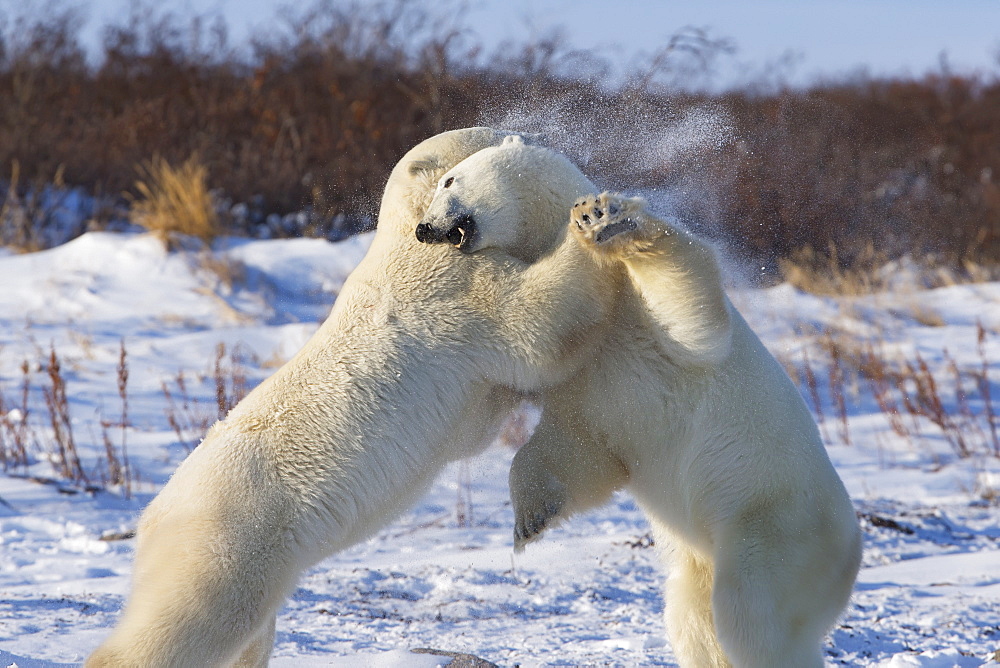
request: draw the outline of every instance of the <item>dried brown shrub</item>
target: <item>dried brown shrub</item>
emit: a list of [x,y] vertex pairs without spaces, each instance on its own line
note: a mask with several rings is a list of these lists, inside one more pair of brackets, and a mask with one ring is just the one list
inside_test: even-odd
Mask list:
[[156,157],[139,167],[140,178],[134,185],[139,195],[133,202],[131,209],[132,221],[148,230],[170,246],[176,243],[180,235],[195,237],[208,244],[219,233],[219,225],[212,196],[208,189],[207,169],[193,156],[177,167],[172,166],[164,158]]
[[[374,215],[389,168],[411,145],[444,129],[500,120],[513,129],[557,130],[556,145],[572,152],[601,183],[620,189],[647,187],[682,193],[680,210],[694,226],[714,233],[776,278],[780,260],[792,258],[805,269],[854,268],[872,248],[889,258],[929,256],[960,271],[1000,265],[1000,83],[996,76],[959,76],[946,71],[907,81],[858,79],[799,89],[777,86],[712,94],[683,92],[684,78],[703,76],[731,45],[696,30],[681,30],[623,85],[606,79],[607,62],[567,49],[554,34],[487,55],[473,42],[459,17],[444,23],[415,3],[389,2],[363,11],[355,4],[319,2],[279,22],[245,54],[229,46],[224,24],[202,20],[186,25],[177,16],[148,9],[106,29],[103,52],[95,65],[88,64],[76,31],[80,23],[71,9],[0,28],[0,173],[8,174],[15,159],[20,166],[22,200],[30,184],[62,171],[66,183],[104,194],[133,189],[134,168],[156,154],[173,166],[196,154],[211,176],[210,186],[232,201],[247,203],[258,225],[265,215],[306,209],[318,234],[340,225],[349,233],[360,216]],[[681,117],[708,108],[727,122],[726,142],[663,160],[635,159],[649,153],[651,138]],[[805,246],[815,249],[809,262],[793,255]]]

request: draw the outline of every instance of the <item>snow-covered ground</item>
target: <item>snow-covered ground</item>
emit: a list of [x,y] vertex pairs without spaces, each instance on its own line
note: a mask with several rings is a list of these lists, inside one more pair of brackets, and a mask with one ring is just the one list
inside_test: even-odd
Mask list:
[[[127,591],[132,540],[103,540],[134,528],[137,515],[187,452],[169,421],[165,386],[173,393],[173,417],[185,427],[215,415],[215,362],[218,343],[239,352],[249,385],[260,381],[308,339],[368,244],[367,236],[332,245],[320,240],[228,241],[210,255],[168,253],[150,236],[93,232],[54,249],[24,256],[0,251],[0,384],[8,427],[0,427],[0,438],[25,423],[41,447],[30,450],[31,464],[0,477],[0,666],[40,667],[78,664],[111,628]],[[994,455],[982,389],[970,381],[986,361],[992,405],[1000,409],[1000,282],[927,290],[906,289],[865,297],[831,299],[807,295],[787,286],[734,292],[734,300],[778,357],[803,373],[805,350],[815,372],[830,454],[856,502],[865,532],[865,559],[852,604],[826,645],[829,663],[856,666],[997,666],[1000,632],[1000,460]],[[306,574],[279,617],[274,666],[432,666],[448,659],[409,652],[420,647],[471,653],[503,666],[570,665],[674,665],[661,620],[663,576],[642,515],[627,494],[552,531],[521,555],[513,555],[506,475],[514,451],[498,444],[477,459],[448,467],[421,502],[375,538],[326,560]],[[899,434],[860,381],[846,373],[847,427],[839,418],[819,334],[834,329],[844,341],[876,341],[886,356],[925,360],[973,455],[961,458],[932,421],[907,417]],[[128,500],[119,488],[87,493],[80,484],[59,482],[49,457],[52,430],[43,394],[49,383],[46,358],[57,351],[84,473],[97,483],[107,440],[120,449],[122,409],[116,371],[122,344],[128,355],[128,461],[138,480]],[[967,374],[962,401],[957,401],[950,359]],[[25,359],[30,387],[28,416],[20,408]]]

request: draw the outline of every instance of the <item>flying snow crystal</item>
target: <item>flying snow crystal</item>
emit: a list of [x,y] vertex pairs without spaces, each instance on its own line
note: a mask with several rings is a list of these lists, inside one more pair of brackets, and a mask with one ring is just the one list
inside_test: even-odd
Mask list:
[[682,163],[715,150],[721,149],[734,139],[735,129],[728,115],[721,111],[708,106],[688,109],[680,119],[656,131],[649,143],[648,152],[638,157],[646,169],[656,169],[676,163]]

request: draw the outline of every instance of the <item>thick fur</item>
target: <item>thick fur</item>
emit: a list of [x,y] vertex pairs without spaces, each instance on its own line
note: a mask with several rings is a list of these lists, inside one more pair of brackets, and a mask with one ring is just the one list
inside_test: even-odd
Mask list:
[[824,449],[811,416],[794,385],[727,299],[712,249],[697,238],[649,213],[643,201],[606,194],[581,199],[571,210],[571,230],[581,245],[592,253],[613,285],[621,272],[629,277],[610,317],[613,325],[590,362],[563,384],[545,393],[543,417],[532,439],[515,457],[510,475],[519,548],[554,521],[605,501],[613,490],[627,486],[645,509],[667,564],[666,623],[675,653],[683,666],[822,666],[821,641],[848,601],[860,560],[860,534],[851,502]]
[[[519,549],[556,520],[606,501],[614,490],[626,486],[637,498],[649,518],[667,565],[666,623],[673,647],[683,666],[800,667],[823,665],[821,641],[847,604],[860,561],[860,534],[852,504],[824,449],[812,417],[795,387],[726,297],[714,252],[703,241],[651,214],[643,201],[607,194],[580,199],[572,208],[570,228],[578,243],[592,254],[605,287],[618,295],[596,349],[576,374],[543,394],[543,417],[531,441],[518,452],[509,475]],[[468,181],[481,176],[467,168],[471,159],[454,168]],[[537,178],[552,179],[551,173],[538,168]],[[582,266],[581,280],[591,268]]]
[[[86,664],[90,667],[266,666],[273,642],[275,614],[305,567],[376,532],[419,497],[445,462],[471,454],[490,441],[523,392],[560,380],[583,363],[613,298],[596,271],[579,271],[594,260],[565,232],[564,213],[574,198],[592,189],[586,179],[559,155],[537,152],[516,138],[499,147],[504,135],[483,127],[440,134],[413,148],[394,169],[387,184],[371,249],[346,283],[329,317],[300,353],[248,395],[185,461],[141,517],[131,593],[119,624]],[[480,150],[494,152],[493,165],[508,160],[516,168],[490,177],[500,186],[494,203],[515,219],[548,221],[531,230],[534,246],[510,248],[484,244],[472,255],[447,245],[421,246],[414,235],[443,172]],[[526,166],[548,165],[557,176],[553,190],[533,192]],[[509,192],[526,196],[519,205],[509,206]],[[543,258],[539,250],[558,247]]]

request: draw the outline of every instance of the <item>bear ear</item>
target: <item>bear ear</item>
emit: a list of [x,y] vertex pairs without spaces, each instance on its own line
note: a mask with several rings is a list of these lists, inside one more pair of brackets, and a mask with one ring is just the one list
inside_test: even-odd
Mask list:
[[533,146],[538,146],[545,145],[545,135],[542,133],[512,132],[505,137],[502,144],[517,143]]
[[409,163],[407,167],[408,172],[412,177],[422,172],[430,172],[440,168],[440,162],[434,157],[429,157],[427,158],[414,160]]

